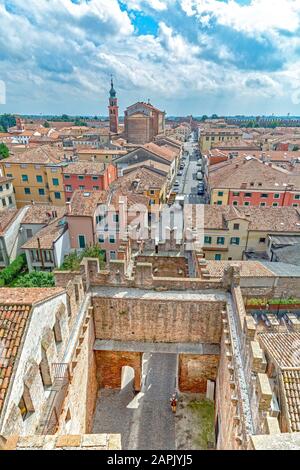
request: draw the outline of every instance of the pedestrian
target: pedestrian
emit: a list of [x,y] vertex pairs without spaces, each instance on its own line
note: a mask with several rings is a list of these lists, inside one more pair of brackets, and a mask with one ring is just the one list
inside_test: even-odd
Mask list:
[[176,393],[174,393],[170,399],[171,407],[172,411],[175,415],[176,412],[177,406],[177,400],[178,402],[176,395]]

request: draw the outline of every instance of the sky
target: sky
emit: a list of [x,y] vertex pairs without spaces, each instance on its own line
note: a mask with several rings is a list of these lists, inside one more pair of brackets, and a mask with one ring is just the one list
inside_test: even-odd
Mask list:
[[300,0],[4,0],[0,0],[0,113],[40,114],[107,115],[110,74],[114,76],[121,115],[129,104],[150,99],[152,104],[172,115],[235,115],[239,114],[252,115],[288,114],[300,116]]

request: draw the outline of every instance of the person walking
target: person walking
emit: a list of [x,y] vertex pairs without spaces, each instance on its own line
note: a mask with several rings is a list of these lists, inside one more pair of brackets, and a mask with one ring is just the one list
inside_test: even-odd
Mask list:
[[174,393],[170,399],[171,407],[172,411],[175,415],[176,412],[178,399],[177,401],[177,398],[176,393]]

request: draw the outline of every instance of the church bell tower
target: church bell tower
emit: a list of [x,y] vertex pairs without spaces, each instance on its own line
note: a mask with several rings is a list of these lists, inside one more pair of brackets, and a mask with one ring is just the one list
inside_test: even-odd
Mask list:
[[111,85],[109,101],[109,112],[110,128],[110,132],[114,133],[118,133],[118,126],[119,122],[118,117],[119,109],[118,104],[118,100],[116,96],[116,92],[114,88],[113,79],[112,77],[111,80]]

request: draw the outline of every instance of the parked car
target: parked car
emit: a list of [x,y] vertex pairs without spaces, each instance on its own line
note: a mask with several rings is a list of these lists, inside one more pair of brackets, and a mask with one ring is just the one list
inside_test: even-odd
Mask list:
[[200,195],[204,195],[205,193],[204,187],[198,187],[197,194]]
[[198,167],[202,167],[202,161],[198,161],[197,164]]
[[178,177],[179,175],[179,177],[183,175],[183,171],[181,170],[179,170],[177,174]]
[[202,181],[203,180],[203,176],[201,171],[199,171],[198,170],[197,175],[196,177],[198,181]]
[[179,187],[180,185],[180,183],[177,179],[174,184],[174,187]]

